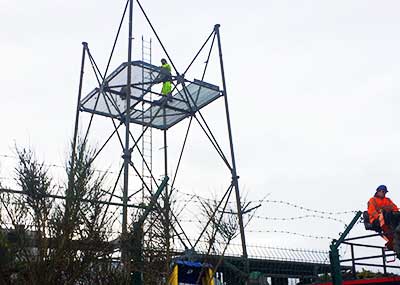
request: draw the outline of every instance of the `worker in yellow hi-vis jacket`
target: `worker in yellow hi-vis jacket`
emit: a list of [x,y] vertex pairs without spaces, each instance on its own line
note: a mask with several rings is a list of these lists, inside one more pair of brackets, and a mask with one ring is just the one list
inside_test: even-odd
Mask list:
[[161,94],[167,96],[171,94],[172,88],[171,79],[172,81],[171,70],[171,66],[168,64],[166,59],[164,58],[160,60],[162,64],[161,66],[160,79],[163,83],[162,87]]

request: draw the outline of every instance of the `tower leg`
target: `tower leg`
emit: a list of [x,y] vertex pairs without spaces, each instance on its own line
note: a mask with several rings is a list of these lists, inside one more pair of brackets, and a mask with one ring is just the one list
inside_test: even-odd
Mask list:
[[131,76],[132,46],[132,29],[133,7],[133,0],[129,0],[129,24],[128,47],[128,55],[127,78],[127,84],[126,88],[127,92],[126,101],[125,124],[125,142],[123,158],[124,160],[124,171],[123,194],[122,233],[121,234],[121,260],[124,265],[126,270],[127,276],[130,276],[130,256],[129,252],[127,224],[128,224],[128,196],[129,174],[129,167],[131,160],[131,156],[129,147],[130,137],[130,111],[131,81]]
[[214,27],[217,37],[219,54],[221,71],[222,80],[223,86],[223,93],[225,102],[225,106],[227,122],[231,154],[232,164],[231,172],[232,176],[232,183],[235,189],[235,193],[237,205],[237,211],[239,223],[241,240],[242,248],[244,268],[246,273],[249,274],[249,262],[248,260],[246,244],[244,228],[242,212],[241,208],[240,195],[238,180],[235,158],[233,143],[232,132],[230,120],[228,101],[224,69],[222,54],[221,41],[219,30],[220,25],[218,24]]
[[[70,172],[68,179],[68,187],[67,192],[68,190],[69,192],[73,185],[75,173],[75,163],[76,149],[78,133],[79,123],[80,104],[81,100],[82,89],[83,81],[84,69],[86,52],[88,45],[86,42],[82,42],[83,47],[82,52],[82,56],[81,67],[78,94],[76,113],[74,131],[73,139],[72,144],[71,163],[71,167]],[[69,201],[67,198],[66,203],[66,211],[69,211]],[[67,197],[69,196],[68,194]]]

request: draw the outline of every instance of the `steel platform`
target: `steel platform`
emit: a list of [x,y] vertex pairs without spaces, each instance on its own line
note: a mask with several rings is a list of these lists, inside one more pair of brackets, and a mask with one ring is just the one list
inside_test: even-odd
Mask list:
[[[177,86],[169,99],[159,93],[154,91],[158,85],[162,85],[157,81],[161,68],[142,61],[133,61],[131,64],[130,110],[130,122],[163,130],[168,129],[199,110],[223,95],[218,86],[195,79],[191,81],[185,79],[172,76],[173,85]],[[125,121],[126,110],[127,76],[128,62],[123,63],[106,78],[101,86],[93,89],[80,103],[80,110],[86,112],[113,118]],[[145,104],[146,108],[142,111],[142,104]],[[143,80],[147,77],[147,82]],[[155,97],[155,100],[149,99]],[[149,82],[148,78],[152,78]]]

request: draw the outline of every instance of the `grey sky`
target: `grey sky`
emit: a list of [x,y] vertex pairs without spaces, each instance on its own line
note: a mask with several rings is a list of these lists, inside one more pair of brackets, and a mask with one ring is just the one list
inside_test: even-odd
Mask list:
[[[400,132],[398,125],[400,118],[398,111],[400,83],[399,33],[399,1],[184,1],[180,0],[164,1],[147,0],[143,4],[177,66],[182,70],[217,22],[220,23],[238,169],[241,184],[248,194],[248,200],[259,199],[269,193],[271,199],[284,200],[319,210],[338,211],[362,209],[378,184],[387,184],[392,198],[400,204],[399,157]],[[62,164],[72,133],[77,92],[82,41],[87,41],[95,57],[104,69],[125,1],[86,0],[50,1],[12,1],[0,0],[0,53],[2,93],[0,154],[10,153],[14,144],[33,147],[41,157],[52,163]],[[210,147],[197,130],[193,135],[187,162],[195,176],[192,180],[182,179],[180,186],[186,192],[206,192],[225,187],[225,181],[210,186],[203,183],[221,170],[222,165],[206,165],[215,156],[212,152],[205,160],[203,154]],[[283,230],[319,235],[335,236],[343,229],[343,225],[330,221],[313,219],[302,223],[272,223],[256,221],[254,229]],[[327,248],[328,240],[318,241],[283,236],[287,243],[272,234],[249,234],[249,241],[274,245]],[[298,216],[304,213],[297,210],[264,204],[258,214],[265,216]],[[137,57],[140,53],[137,45],[142,34],[155,40],[141,17],[136,12],[134,30],[136,47],[134,53]],[[216,129],[222,129],[225,120],[220,102],[205,112]],[[112,69],[126,59],[126,28],[113,63]],[[160,48],[155,45],[153,57],[156,64],[162,55]],[[84,90],[89,91],[95,84],[92,78]],[[351,214],[343,219],[351,220]]]

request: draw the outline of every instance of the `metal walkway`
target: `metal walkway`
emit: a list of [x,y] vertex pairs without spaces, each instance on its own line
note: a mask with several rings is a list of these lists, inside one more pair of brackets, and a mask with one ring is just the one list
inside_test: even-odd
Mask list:
[[[172,76],[172,83],[176,86],[181,85],[173,90],[172,98],[168,100],[161,94],[151,90],[154,84],[160,84],[156,81],[161,71],[160,67],[141,61],[133,61],[131,64],[132,72],[130,96],[130,122],[163,130],[168,129],[186,118],[191,116],[196,112],[210,103],[223,95],[218,86],[195,79],[191,81],[180,77]],[[126,110],[126,82],[128,63],[123,63],[107,77],[101,87],[93,89],[81,102],[81,110],[87,112],[118,119],[124,122]],[[152,80],[144,82],[142,79],[143,72],[149,74]],[[144,103],[149,106],[143,111],[140,103]],[[157,96],[156,100],[152,100],[151,94]]]

